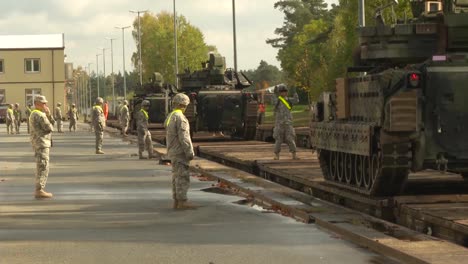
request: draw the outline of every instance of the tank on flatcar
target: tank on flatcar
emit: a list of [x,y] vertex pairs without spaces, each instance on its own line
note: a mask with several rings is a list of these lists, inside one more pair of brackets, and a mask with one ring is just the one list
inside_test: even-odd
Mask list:
[[149,123],[157,123],[161,124],[165,121],[166,116],[171,110],[171,98],[177,91],[173,85],[164,83],[163,77],[159,72],[155,72],[150,80],[146,83],[136,89],[134,97],[130,101],[130,105],[131,117],[130,126],[132,130],[136,130],[135,115],[141,108],[141,103],[144,99],[150,101],[149,118]]
[[320,163],[325,179],[330,183],[365,194],[375,196],[395,195],[402,190],[409,172],[430,169],[460,173],[466,179],[468,171],[468,92],[466,86],[468,82],[468,0],[455,0],[433,1],[413,0],[411,4],[415,18],[408,22],[390,26],[378,22],[376,26],[360,28],[360,59],[357,67],[350,67],[349,71],[360,71],[361,75],[352,77],[350,73],[346,77],[336,80],[336,91],[322,94],[320,100],[314,104],[311,125],[311,139],[313,147],[318,150]]
[[179,79],[179,84],[178,91],[187,94],[191,101],[185,113],[191,125],[191,130],[194,132],[200,131],[221,132],[228,133],[234,137],[241,137],[247,139],[254,139],[256,130],[257,111],[258,103],[255,94],[243,90],[248,87],[253,83],[244,75],[231,69],[226,69],[224,57],[214,53],[210,53],[208,61],[202,63],[202,69],[197,71],[192,71],[187,70],[183,73],[178,75]]

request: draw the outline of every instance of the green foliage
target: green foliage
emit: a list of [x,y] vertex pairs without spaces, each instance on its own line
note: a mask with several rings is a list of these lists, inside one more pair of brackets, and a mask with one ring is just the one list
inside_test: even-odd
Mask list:
[[[143,81],[149,80],[154,72],[159,72],[163,75],[166,82],[171,83],[175,83],[174,38],[174,32],[173,15],[166,12],[162,12],[158,14],[146,13],[140,18],[141,28],[141,36],[143,77]],[[181,72],[185,68],[189,68],[192,70],[200,69],[202,61],[206,60],[209,51],[216,51],[216,46],[208,46],[205,42],[202,32],[197,28],[189,23],[184,16],[178,16],[177,30],[178,50],[178,71]],[[136,69],[138,69],[138,18],[133,23],[134,28],[133,32],[133,36],[137,45],[137,51],[132,56],[132,61]]]
[[268,63],[262,60],[256,70],[252,70],[244,71],[242,72],[252,81],[254,85],[256,90],[264,89],[269,87],[283,82],[282,73],[276,66],[268,64]]
[[[326,10],[324,1],[318,0],[313,1],[307,0],[278,1],[275,6],[285,13],[285,25],[274,32],[280,37],[266,42],[279,49],[277,56],[286,75],[289,84],[307,91],[311,100],[315,100],[321,92],[335,89],[335,78],[344,77],[347,73],[347,67],[353,65],[353,58],[358,51],[359,47],[357,31],[358,23],[358,0],[340,0],[338,6],[333,5],[331,10]],[[410,0],[399,0],[398,4],[382,9],[381,13],[384,21],[389,24],[393,24],[411,17]],[[375,0],[366,2],[366,26],[376,25],[375,17],[376,10],[390,2],[390,0]]]

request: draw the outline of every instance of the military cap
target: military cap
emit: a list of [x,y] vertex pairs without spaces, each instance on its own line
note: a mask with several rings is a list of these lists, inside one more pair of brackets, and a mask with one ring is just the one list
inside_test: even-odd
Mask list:
[[143,100],[141,106],[150,106],[150,101],[146,100]]
[[278,90],[278,92],[287,92],[288,90],[288,89],[284,84],[280,84],[276,86]]
[[57,106],[61,106],[61,103],[59,102],[58,101]]
[[39,95],[37,96],[35,96],[34,101],[35,102],[46,103],[49,101],[47,101],[45,96]]
[[184,105],[186,106],[190,104],[190,100],[188,96],[182,93],[179,93],[175,95],[173,99],[173,104],[178,105]]
[[19,105],[19,103],[15,103],[15,106],[18,107]]
[[126,105],[128,105],[128,100],[124,100],[123,103]]
[[104,102],[102,97],[97,97],[95,103],[98,104],[103,104],[103,102]]
[[26,104],[30,107],[32,106],[32,103],[30,103]]
[[75,105],[76,107],[75,103],[72,103],[73,108]]

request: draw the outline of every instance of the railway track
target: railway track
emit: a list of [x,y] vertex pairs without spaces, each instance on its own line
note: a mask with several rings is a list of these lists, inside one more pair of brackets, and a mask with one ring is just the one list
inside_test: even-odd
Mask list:
[[[290,160],[288,150],[283,148],[280,160],[273,160],[273,146],[269,143],[258,141],[228,141],[223,137],[216,137],[206,134],[199,134],[193,142],[198,156],[257,176],[318,198],[406,227],[422,233],[468,247],[468,182],[464,181],[461,176],[454,174],[445,175],[440,178],[440,172],[434,171],[428,171],[410,174],[408,182],[402,194],[394,197],[386,197],[372,198],[335,186],[324,181],[322,175],[316,155],[309,149],[299,149],[298,154],[301,160]],[[152,127],[153,140],[163,142],[165,134],[162,127]]]

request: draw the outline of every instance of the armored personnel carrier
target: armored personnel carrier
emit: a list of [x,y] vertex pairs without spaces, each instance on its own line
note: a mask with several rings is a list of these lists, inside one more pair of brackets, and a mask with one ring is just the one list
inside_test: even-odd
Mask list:
[[[320,165],[327,182],[368,195],[377,196],[390,196],[399,193],[403,188],[410,170],[414,172],[429,169],[459,173],[466,179],[468,174],[468,96],[468,0],[455,0],[433,1],[415,0],[411,2],[414,19],[406,22],[389,25],[385,24],[377,14],[377,25],[359,28],[360,55],[356,65],[348,69],[348,76],[336,80],[336,91],[323,93],[319,101],[314,104],[311,125],[310,123],[312,146],[318,150]],[[361,72],[357,74],[350,71]]]
[[150,101],[149,118],[149,123],[157,123],[161,124],[165,121],[166,116],[171,110],[171,99],[173,95],[177,93],[177,89],[173,85],[164,83],[163,77],[159,72],[155,72],[150,80],[146,83],[136,89],[134,97],[130,102],[130,108],[131,114],[130,127],[132,131],[137,129],[136,128],[134,113],[137,113],[141,108],[141,103],[144,99]]
[[191,102],[185,113],[191,125],[191,131],[195,132],[200,131],[221,132],[228,133],[233,137],[241,137],[247,139],[254,139],[256,131],[257,110],[258,104],[255,94],[243,91],[253,83],[244,75],[231,69],[226,69],[224,57],[220,56],[219,54],[211,53],[208,61],[202,63],[202,69],[194,72],[187,70],[183,73],[178,75],[179,79],[179,84],[178,91],[187,94],[191,100]]

